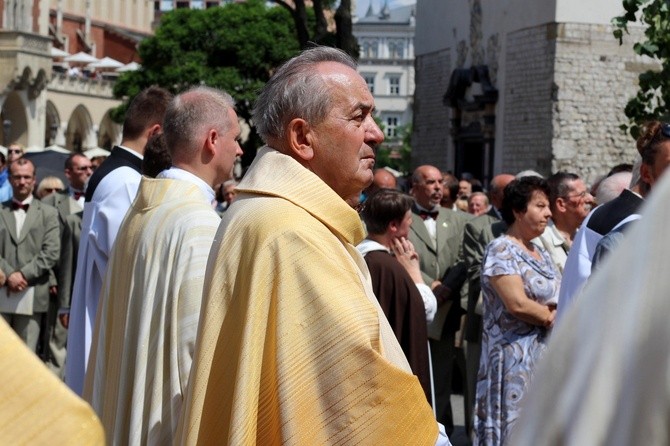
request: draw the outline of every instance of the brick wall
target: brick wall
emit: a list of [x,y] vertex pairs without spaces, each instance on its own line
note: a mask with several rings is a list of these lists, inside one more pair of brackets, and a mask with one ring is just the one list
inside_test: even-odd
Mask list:
[[[628,45],[621,46],[613,36],[611,26],[567,23],[557,25],[554,82],[557,87],[556,98],[552,103],[553,148],[552,171],[565,170],[579,173],[587,182],[591,182],[620,162],[632,162],[636,152],[634,139],[620,130],[619,126],[627,121],[623,110],[628,100],[636,94],[638,72],[655,67],[635,55]],[[641,30],[632,28],[631,31],[633,42],[642,38]]]
[[443,103],[443,97],[447,90],[452,69],[450,48],[416,57],[415,66],[415,91],[412,145],[412,168],[424,164],[432,164],[443,170],[453,170],[454,154],[449,128],[450,110]]
[[504,116],[496,122],[503,125],[503,141],[496,144],[498,150],[503,150],[501,171],[514,173],[527,169],[532,169],[544,175],[549,175],[551,167],[552,137],[552,111],[553,77],[555,46],[551,35],[552,25],[543,25],[510,33],[507,37],[505,69],[505,86],[498,86],[504,96]]

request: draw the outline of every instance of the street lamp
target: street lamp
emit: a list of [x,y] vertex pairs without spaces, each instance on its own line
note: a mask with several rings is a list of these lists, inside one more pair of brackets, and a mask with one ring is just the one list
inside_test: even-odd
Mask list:
[[3,120],[3,125],[4,145],[8,146],[10,142],[10,135],[12,123],[12,121],[8,119]]

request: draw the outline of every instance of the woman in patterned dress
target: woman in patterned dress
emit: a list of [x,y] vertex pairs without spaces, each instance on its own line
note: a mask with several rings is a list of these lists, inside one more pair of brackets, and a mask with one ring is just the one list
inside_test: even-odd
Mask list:
[[476,389],[475,416],[475,445],[499,445],[504,443],[518,416],[521,400],[532,376],[535,364],[545,350],[548,334],[554,322],[560,277],[546,251],[531,243],[532,239],[542,234],[551,216],[548,199],[549,191],[545,180],[532,176],[514,180],[505,188],[502,215],[508,226],[506,234],[494,240],[487,246],[482,265],[481,278],[483,298],[483,324],[482,353]]

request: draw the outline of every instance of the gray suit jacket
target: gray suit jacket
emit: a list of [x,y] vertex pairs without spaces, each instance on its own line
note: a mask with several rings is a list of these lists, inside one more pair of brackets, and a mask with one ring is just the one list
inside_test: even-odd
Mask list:
[[69,215],[65,218],[65,222],[62,228],[61,245],[60,266],[57,271],[58,275],[58,296],[60,308],[69,308],[71,303],[72,290],[76,268],[78,249],[80,239],[83,211]]
[[26,214],[26,218],[20,235],[16,235],[16,224],[11,201],[3,202],[0,211],[0,269],[8,276],[15,271],[21,271],[30,286],[35,286],[33,312],[47,312],[49,297],[49,272],[58,262],[60,251],[59,222],[57,210],[37,200],[33,200]]
[[468,291],[467,312],[467,320],[465,334],[466,341],[481,342],[481,316],[475,313],[475,307],[481,290],[480,275],[483,257],[486,246],[494,239],[501,235],[506,230],[506,226],[504,222],[489,214],[485,214],[468,222],[465,227],[463,242],[463,255],[467,270]]
[[83,210],[79,204],[71,198],[67,192],[63,191],[50,194],[41,199],[42,202],[51,206],[55,207],[64,217],[77,212]]
[[[420,268],[429,287],[433,280],[442,280],[449,270],[457,266],[462,260],[460,253],[465,225],[471,218],[470,214],[463,213],[441,208],[436,221],[437,246],[434,245],[423,220],[413,208],[409,237],[420,257]],[[460,306],[457,302],[456,305],[440,305],[433,321],[428,327],[428,337],[435,339],[441,339],[443,330],[456,331],[458,327],[461,311]],[[452,289],[452,297],[457,297],[460,290],[460,285],[465,278],[464,269],[462,274],[451,275],[450,279],[454,283],[444,283]]]
[[51,282],[58,285],[58,299],[60,308],[69,308],[71,299],[72,285],[74,278],[75,267],[80,233],[83,210],[79,204],[64,191],[47,195],[42,200],[42,202],[55,207],[59,212],[61,247],[60,260],[54,269],[52,275]]

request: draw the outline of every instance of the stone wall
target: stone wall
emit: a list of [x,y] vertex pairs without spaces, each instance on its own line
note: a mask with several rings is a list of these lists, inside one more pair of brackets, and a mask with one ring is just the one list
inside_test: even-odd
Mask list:
[[613,36],[611,26],[565,23],[556,25],[556,50],[554,74],[554,82],[556,86],[556,96],[552,102],[553,150],[552,171],[565,170],[580,174],[587,182],[593,182],[613,166],[622,162],[632,162],[636,152],[634,139],[620,130],[619,126],[628,121],[623,112],[626,102],[636,94],[638,74],[642,71],[654,68],[653,64],[635,55],[631,49],[630,41],[639,41],[642,37],[642,30],[633,28],[627,42],[622,47]]
[[507,37],[505,66],[500,68],[505,71],[505,85],[498,86],[504,96],[504,104],[503,117],[496,122],[503,125],[503,141],[496,143],[496,150],[503,150],[501,171],[514,173],[527,169],[532,169],[544,175],[549,174],[551,169],[552,135],[552,97],[555,93],[553,78],[555,43],[552,33],[554,25],[548,24],[509,33]]
[[447,90],[452,69],[451,52],[448,48],[433,53],[417,56],[415,63],[415,94],[412,145],[412,167],[424,164],[432,164],[443,170],[453,170],[454,162],[453,145],[449,130],[450,109],[443,104],[443,96]]

